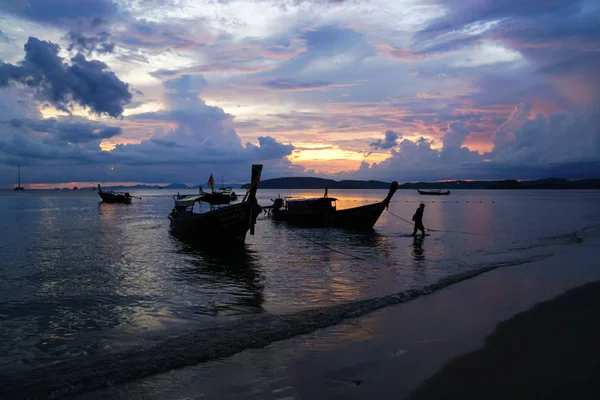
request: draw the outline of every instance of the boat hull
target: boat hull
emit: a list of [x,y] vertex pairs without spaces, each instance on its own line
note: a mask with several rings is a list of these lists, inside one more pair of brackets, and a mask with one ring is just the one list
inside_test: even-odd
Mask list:
[[306,227],[328,227],[333,226],[336,208],[333,202],[336,199],[324,197],[323,198],[294,200],[288,200],[286,208],[277,209],[273,209],[272,215],[274,220],[279,221],[284,221],[290,224]]
[[450,193],[450,191],[442,192],[434,192],[422,191],[417,189],[418,193],[421,195],[431,195],[436,196],[445,195],[449,195]]
[[280,211],[274,211],[272,214],[272,219],[276,221],[284,221],[292,225],[307,227],[328,227],[333,226],[335,215],[335,207],[333,209],[316,213],[295,213],[284,210]]
[[98,193],[104,203],[110,203],[131,204],[132,200],[132,198],[128,198],[123,195],[114,194],[109,192],[100,192]]
[[[336,207],[331,205],[330,200],[336,199],[326,198],[303,202],[308,203],[308,207],[304,207],[304,212],[293,212],[294,208],[290,208],[290,204],[288,201],[288,208],[277,211],[274,206],[272,211],[273,219],[278,220],[282,220],[304,226],[319,227],[331,227],[367,231],[372,230],[375,224],[384,210],[389,204],[393,196],[399,187],[398,182],[394,181],[391,185],[388,193],[386,197],[383,201],[373,204],[342,210],[337,210]],[[302,204],[301,200],[298,204]]]
[[175,210],[169,216],[172,234],[193,240],[197,239],[208,240],[232,239],[236,241],[244,242],[248,230],[260,211],[250,203],[245,202],[213,210],[202,214],[194,213],[184,210]]
[[375,224],[387,205],[383,202],[342,210],[335,211],[334,227],[357,230],[372,230]]
[[224,205],[229,204],[232,200],[232,196],[228,194],[216,193],[205,193],[202,197],[202,201],[214,205]]

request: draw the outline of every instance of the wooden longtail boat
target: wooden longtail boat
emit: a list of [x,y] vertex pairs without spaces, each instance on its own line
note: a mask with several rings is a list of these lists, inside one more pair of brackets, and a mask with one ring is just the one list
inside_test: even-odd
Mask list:
[[336,199],[324,196],[317,198],[295,198],[289,197],[272,200],[274,203],[272,207],[272,218],[277,221],[285,221],[291,224],[309,227],[325,227],[332,226],[334,220],[336,207],[335,204]]
[[[262,170],[262,165],[252,165],[252,172],[251,185],[243,199],[240,203],[219,207],[215,207],[205,195],[189,196],[174,195],[175,206],[168,217],[170,221],[171,229],[174,234],[193,240],[199,239],[210,240],[232,239],[239,242],[244,242],[247,230],[253,235],[256,218],[260,213],[261,209],[256,200],[256,194]],[[198,202],[204,202],[210,205],[210,211],[198,213],[194,211],[194,205]]]
[[361,230],[371,230],[384,210],[384,209],[388,207],[391,199],[399,187],[398,182],[394,181],[391,185],[388,194],[384,200],[378,203],[341,210],[335,210],[334,226],[342,228]]
[[428,191],[417,189],[418,193],[421,195],[449,195],[450,193],[450,191],[442,191],[438,190],[432,191]]
[[132,201],[132,196],[127,192],[116,192],[111,190],[109,191],[103,191],[100,184],[97,185],[98,190],[98,194],[101,198],[103,202],[108,203],[113,203],[130,204]]
[[20,165],[18,165],[18,185],[12,190],[17,191],[23,191],[26,189],[19,183],[21,183],[20,178]]
[[398,183],[394,181],[391,185],[390,189],[386,198],[380,202],[373,204],[341,210],[337,210],[335,203],[337,199],[325,196],[318,198],[301,199],[285,198],[279,198],[272,200],[274,204],[271,208],[271,214],[274,220],[285,221],[295,225],[311,227],[334,227],[361,230],[371,230],[377,221],[384,209],[388,206],[391,199],[398,188]]

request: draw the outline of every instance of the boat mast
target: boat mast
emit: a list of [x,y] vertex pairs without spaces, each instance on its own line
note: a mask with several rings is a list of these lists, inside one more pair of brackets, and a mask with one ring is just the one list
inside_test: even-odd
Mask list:
[[18,187],[22,186],[20,184],[20,164],[18,164]]

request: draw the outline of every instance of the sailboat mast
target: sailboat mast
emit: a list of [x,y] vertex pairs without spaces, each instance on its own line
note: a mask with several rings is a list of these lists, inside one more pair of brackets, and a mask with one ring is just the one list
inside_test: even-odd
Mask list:
[[20,184],[20,163],[18,166],[18,187],[22,186]]

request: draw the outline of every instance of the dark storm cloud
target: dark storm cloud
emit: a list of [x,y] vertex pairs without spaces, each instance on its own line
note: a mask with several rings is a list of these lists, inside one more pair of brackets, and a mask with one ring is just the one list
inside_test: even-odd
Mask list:
[[119,11],[117,4],[111,0],[6,0],[0,1],[0,10],[22,18],[45,23],[58,23],[68,20],[77,20],[81,18],[85,18],[91,20],[95,18],[102,17],[108,18],[117,14]]
[[51,103],[59,109],[67,111],[72,102],[88,108],[95,113],[118,117],[122,115],[124,106],[130,102],[132,98],[128,85],[120,80],[104,63],[94,60],[87,60],[85,56],[80,53],[71,58],[71,65],[67,64],[58,54],[60,48],[56,44],[31,37],[25,45],[25,59],[16,65],[0,63],[0,87],[5,87],[12,83],[20,83],[37,90],[41,98]]
[[247,143],[245,147],[253,156],[253,158],[270,160],[271,159],[277,159],[291,154],[295,147],[290,144],[284,144],[279,142],[274,138],[270,136],[260,136],[258,139],[259,145],[257,146],[251,143]]
[[111,34],[105,30],[106,21],[101,18],[95,18],[90,22],[80,20],[76,29],[71,30],[67,35],[69,42],[68,50],[71,51],[75,50],[82,53],[86,53],[90,57],[94,51],[100,54],[112,53],[116,46],[111,40]]
[[91,121],[84,118],[67,117],[69,118],[25,119],[20,119],[16,118],[0,123],[10,128],[14,128],[23,132],[43,133],[47,134],[44,138],[45,142],[50,144],[55,143],[74,143],[79,144],[93,142],[97,142],[96,147],[102,139],[107,139],[122,134],[122,128]]
[[570,14],[578,10],[579,6],[576,2],[568,0],[528,1],[498,0],[462,0],[456,1],[446,0],[442,0],[438,2],[449,11],[439,18],[435,20],[426,28],[419,33],[418,37],[423,39],[429,37],[454,31],[458,28],[467,27],[473,29],[478,28],[477,24],[509,17],[526,17],[543,15],[548,14]]
[[378,149],[388,149],[394,147],[398,145],[398,139],[403,137],[402,135],[394,132],[390,130],[385,132],[384,139],[378,139],[374,142],[370,143],[369,146]]

